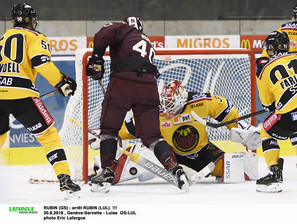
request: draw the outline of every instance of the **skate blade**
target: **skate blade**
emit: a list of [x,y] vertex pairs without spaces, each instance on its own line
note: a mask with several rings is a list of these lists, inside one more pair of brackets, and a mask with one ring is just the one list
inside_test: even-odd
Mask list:
[[190,185],[188,180],[185,175],[182,175],[180,178],[180,180],[184,182],[184,183],[181,187],[182,191],[183,190],[187,193],[189,193],[189,189]]
[[62,192],[64,195],[65,200],[69,200],[78,199],[80,198],[80,192],[78,191],[74,192],[70,190],[66,190]]
[[269,185],[257,185],[256,190],[257,192],[264,193],[278,193],[282,191],[282,184],[280,183],[273,183]]
[[109,183],[102,183],[101,185],[97,184],[91,183],[91,191],[95,193],[107,193],[111,190],[110,189],[111,184]]

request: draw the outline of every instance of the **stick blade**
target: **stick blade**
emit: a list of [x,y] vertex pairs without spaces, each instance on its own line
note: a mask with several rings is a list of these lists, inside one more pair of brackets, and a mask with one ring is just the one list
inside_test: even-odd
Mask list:
[[192,110],[191,113],[194,118],[195,119],[202,124],[206,126],[207,124],[207,123],[204,119],[199,116]]

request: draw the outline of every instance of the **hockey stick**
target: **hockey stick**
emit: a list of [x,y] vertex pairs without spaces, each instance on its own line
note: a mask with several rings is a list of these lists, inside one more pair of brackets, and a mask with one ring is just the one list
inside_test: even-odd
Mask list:
[[257,111],[253,113],[248,114],[226,122],[220,123],[213,123],[205,121],[204,119],[199,116],[193,111],[191,111],[192,116],[199,122],[204,125],[207,126],[214,128],[217,128],[228,125],[232,123],[238,122],[238,121],[246,119],[251,117],[256,116],[263,113],[267,112],[267,111],[263,109],[264,110]]
[[56,94],[60,92],[56,89],[57,90],[54,90],[45,94],[41,95],[39,98],[39,99],[43,100]]
[[[174,176],[171,175],[166,169],[161,167],[147,159],[143,157],[136,153],[131,153],[126,150],[122,148],[120,151],[128,156],[131,161],[137,164],[147,170],[163,179],[169,183],[174,185],[174,186],[178,187],[178,185],[177,181]],[[99,83],[101,87],[102,91],[105,97],[106,92],[102,84],[101,80],[99,80]],[[191,179],[188,180],[190,186],[192,183]],[[188,192],[187,190],[184,191]]]
[[[136,153],[131,153],[128,151],[124,149],[121,149],[121,152],[128,156],[131,161],[146,169],[147,170],[163,179],[169,183],[175,185],[173,186],[177,186],[177,182],[175,178],[165,169],[145,158]],[[132,150],[137,145],[135,145],[130,149]]]
[[[45,94],[44,94],[39,97],[39,99],[43,100],[56,94],[60,92],[59,91],[57,88],[56,90],[54,90]],[[65,88],[67,89],[72,89],[69,87],[69,86]]]
[[106,94],[106,92],[103,86],[102,81],[103,80],[99,80],[99,84],[100,84],[104,97]]
[[210,163],[197,173],[190,177],[193,183],[194,184],[198,182],[204,178],[214,170],[215,166],[216,165],[212,162],[210,162]]
[[[121,149],[118,148],[118,150],[127,155],[131,161],[137,164],[147,170],[158,176],[166,181],[171,184],[172,184],[177,187],[178,186],[177,183],[176,179],[165,169],[145,158],[136,153],[131,153],[124,149],[123,148]],[[82,128],[82,124],[74,119],[70,117],[70,121],[78,126]],[[98,134],[88,128],[88,132],[96,137],[97,135]],[[189,185],[193,184],[192,183],[190,179],[189,181]]]

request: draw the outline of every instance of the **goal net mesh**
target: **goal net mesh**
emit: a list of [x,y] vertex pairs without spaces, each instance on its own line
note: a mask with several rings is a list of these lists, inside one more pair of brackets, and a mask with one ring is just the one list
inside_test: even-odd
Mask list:
[[[170,50],[166,49],[164,50],[157,50],[154,62],[158,69],[161,75],[158,79],[158,84],[159,88],[171,81],[176,79],[182,82],[187,91],[200,92],[209,92],[214,94],[223,96],[232,102],[239,112],[240,116],[251,113],[253,102],[253,83],[251,78],[252,70],[251,53],[247,49],[221,50]],[[99,128],[99,124],[101,111],[101,104],[104,97],[101,87],[98,82],[86,77],[87,83],[83,83],[84,69],[87,62],[87,57],[91,55],[91,49],[79,49],[76,53],[76,72],[77,90],[74,96],[71,97],[66,108],[63,126],[59,133],[69,161],[73,179],[82,179],[83,163],[89,163],[83,167],[88,167],[90,173],[92,169],[95,155],[99,155],[99,150],[95,151],[85,145],[88,143],[82,139],[87,135],[87,130],[84,130],[85,134],[83,134],[83,126],[84,122],[88,122],[86,126],[90,129]],[[226,152],[237,152],[246,150],[241,144],[230,142],[230,133],[226,127],[216,129],[212,128],[207,128],[208,138],[216,145]],[[102,80],[103,87],[106,89],[109,81],[110,65],[109,57],[105,55],[105,74]],[[87,151],[87,160],[83,158],[84,144]],[[87,106],[83,106],[86,97],[83,97],[83,90],[87,95]],[[83,116],[83,113],[87,114],[87,118]],[[129,144],[134,144],[132,140]],[[215,122],[213,119],[208,121]]]

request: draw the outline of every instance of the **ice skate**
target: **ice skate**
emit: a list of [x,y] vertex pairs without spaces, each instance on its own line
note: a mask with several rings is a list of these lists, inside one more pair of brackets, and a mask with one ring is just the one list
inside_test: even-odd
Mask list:
[[256,181],[257,186],[256,190],[259,192],[273,193],[277,193],[282,191],[282,185],[283,179],[282,175],[283,165],[284,160],[281,158],[279,158],[278,163],[279,164],[273,165],[272,166],[271,165],[269,174],[261,178]]
[[118,162],[115,160],[111,162],[111,166],[110,167],[106,167],[101,170],[98,175],[92,177],[91,180],[91,191],[94,192],[108,193],[110,191],[110,187],[113,182],[115,176],[115,172]]
[[60,189],[64,194],[65,192],[65,199],[75,198],[79,198],[80,197],[78,192],[81,190],[80,186],[76,184],[71,180],[69,175],[63,174],[61,174],[57,176],[60,183]]

